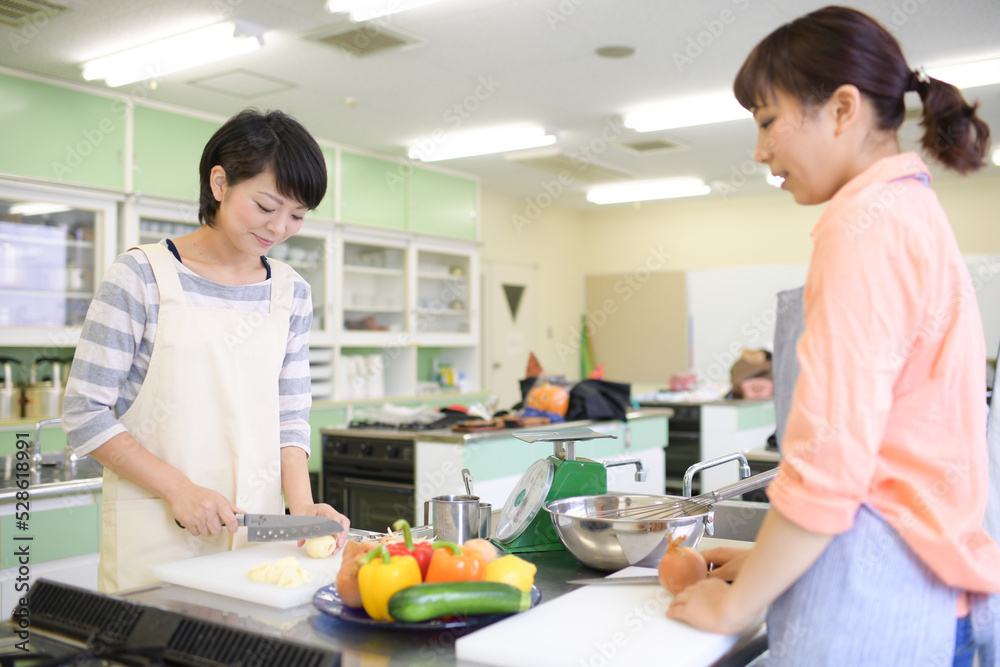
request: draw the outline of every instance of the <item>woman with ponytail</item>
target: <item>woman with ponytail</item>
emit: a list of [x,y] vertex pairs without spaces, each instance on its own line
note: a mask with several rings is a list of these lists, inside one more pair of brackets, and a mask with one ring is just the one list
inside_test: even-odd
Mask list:
[[827,6],[776,29],[753,50],[735,78],[735,95],[759,125],[754,159],[768,165],[799,205],[827,203],[812,231],[814,249],[803,294],[804,328],[795,348],[799,371],[782,439],[779,473],[768,489],[771,506],[752,550],[706,550],[714,576],[677,594],[667,615],[708,631],[734,633],[749,628],[766,608],[770,665],[971,665],[978,644],[981,666],[999,664],[994,646],[1000,610],[1000,548],[982,527],[988,492],[984,397],[986,355],[981,319],[971,279],[947,218],[930,186],[930,172],[918,153],[900,151],[896,132],[904,120],[906,92],[915,91],[923,102],[921,147],[928,158],[965,175],[983,166],[990,131],[958,89],[908,66],[894,37],[874,19],[853,9]]

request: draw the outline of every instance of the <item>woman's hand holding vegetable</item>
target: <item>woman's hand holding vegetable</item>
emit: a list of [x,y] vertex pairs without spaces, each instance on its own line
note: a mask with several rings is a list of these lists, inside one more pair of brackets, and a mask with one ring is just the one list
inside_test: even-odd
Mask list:
[[[332,506],[324,503],[313,503],[301,507],[293,508],[289,508],[290,513],[294,515],[323,517],[332,519],[343,525],[343,530],[336,534],[336,546],[335,553],[341,550],[347,542],[349,536],[350,520],[344,515],[335,510]],[[300,541],[298,545],[302,546],[305,541]]]
[[751,550],[750,548],[718,547],[701,551],[702,555],[710,566],[709,578],[717,578],[730,583],[735,579]]
[[[823,553],[834,536],[807,531],[789,520],[772,508],[767,514],[759,532],[755,545],[744,554],[734,554],[720,567],[738,570],[732,585],[724,583],[725,574],[716,574],[713,566],[714,576],[690,586],[676,595],[667,612],[669,618],[685,622],[704,631],[728,634],[735,634],[748,629],[767,607],[802,575]],[[706,557],[715,563],[716,556],[706,551]]]

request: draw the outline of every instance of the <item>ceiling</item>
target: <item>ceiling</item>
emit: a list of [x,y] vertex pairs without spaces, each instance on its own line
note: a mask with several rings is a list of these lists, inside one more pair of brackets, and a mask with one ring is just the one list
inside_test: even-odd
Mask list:
[[[246,106],[284,109],[297,117],[319,138],[389,156],[404,157],[407,143],[436,131],[469,130],[521,123],[542,123],[559,130],[558,152],[570,161],[561,183],[556,174],[496,155],[434,163],[443,168],[478,175],[490,191],[545,202],[546,191],[562,206],[591,209],[582,192],[593,181],[694,176],[732,186],[709,195],[715,197],[777,191],[765,184],[761,173],[745,177],[756,129],[751,119],[642,135],[622,128],[617,118],[622,112],[677,97],[728,90],[737,69],[755,44],[778,25],[827,3],[809,0],[447,0],[365,24],[373,41],[387,31],[413,39],[415,44],[358,56],[318,40],[349,27],[344,15],[327,13],[324,0],[58,0],[72,9],[18,28],[0,24],[0,65],[83,85],[79,62],[193,28],[236,17],[266,27],[264,49],[163,77],[152,90],[148,81],[114,89],[133,98],[186,108],[224,119]],[[911,65],[959,62],[999,55],[1000,1],[974,0],[952,3],[921,0],[859,0],[850,4],[881,19],[900,41]],[[983,117],[1000,133],[1000,84],[968,90],[968,97],[980,100]],[[636,153],[625,144],[661,139],[680,147]],[[602,58],[594,50],[606,46],[634,46],[632,57]],[[912,120],[902,130],[904,147],[910,147],[918,129]]]

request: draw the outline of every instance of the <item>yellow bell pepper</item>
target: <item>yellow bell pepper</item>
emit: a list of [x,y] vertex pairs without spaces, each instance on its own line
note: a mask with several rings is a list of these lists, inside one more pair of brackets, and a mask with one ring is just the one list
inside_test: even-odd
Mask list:
[[513,554],[509,554],[500,557],[489,563],[486,568],[485,579],[487,581],[509,584],[516,587],[524,592],[531,592],[537,567],[533,564]]
[[376,620],[394,621],[388,612],[388,602],[392,595],[402,589],[422,583],[420,568],[415,559],[408,555],[390,556],[389,550],[382,546],[362,557],[358,562],[362,564],[358,572],[358,584],[363,607],[370,617]]

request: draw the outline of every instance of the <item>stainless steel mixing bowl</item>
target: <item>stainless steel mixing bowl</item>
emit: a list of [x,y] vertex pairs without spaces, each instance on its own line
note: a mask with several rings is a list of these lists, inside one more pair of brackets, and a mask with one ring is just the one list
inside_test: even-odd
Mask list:
[[632,565],[648,567],[656,567],[668,547],[670,538],[684,537],[682,545],[696,548],[706,530],[712,535],[713,510],[707,506],[702,512],[686,514],[680,518],[660,519],[635,518],[649,515],[662,508],[664,514],[669,514],[680,502],[691,500],[684,497],[610,493],[608,494],[571,497],[548,502],[545,506],[550,515],[560,539],[573,556],[589,567],[604,571],[616,571]]

